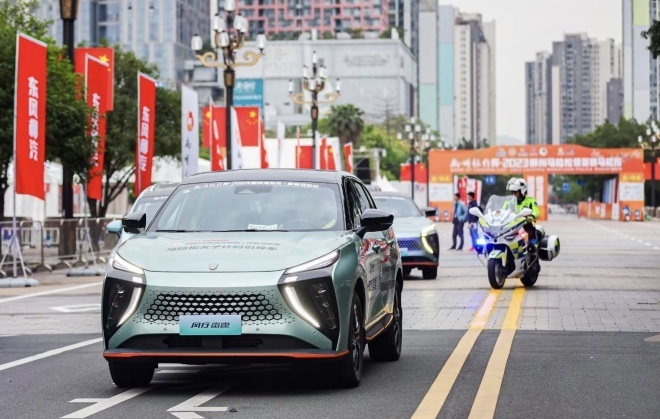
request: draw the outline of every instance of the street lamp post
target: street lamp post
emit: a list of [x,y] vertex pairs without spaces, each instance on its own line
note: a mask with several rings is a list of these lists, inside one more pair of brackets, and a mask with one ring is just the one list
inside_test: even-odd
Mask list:
[[422,143],[422,150],[426,153],[427,179],[426,178],[427,184],[426,190],[427,196],[427,206],[431,205],[430,204],[430,175],[429,152],[435,146],[436,136],[428,130],[422,137],[423,142]]
[[[66,52],[70,61],[74,66],[74,35],[75,21],[77,18],[79,0],[59,0],[61,18],[63,23],[63,43],[66,47]],[[73,172],[66,164],[63,168],[62,201],[63,218],[73,218]]]
[[[244,45],[248,24],[247,19],[240,14],[236,14],[236,0],[225,0],[225,14],[224,19],[217,13],[212,20],[213,28],[215,33],[214,39],[218,52],[207,52],[201,55],[196,54],[196,57],[204,67],[224,68],[224,74],[226,115],[227,169],[232,169],[232,122],[233,92],[235,84],[235,68],[242,66],[254,66],[264,54],[266,43],[265,35],[259,34],[256,40],[259,53],[251,51],[245,51],[242,56],[243,61],[236,61],[236,56],[238,52]],[[200,51],[203,47],[203,39],[196,33],[191,40],[191,46],[194,51]],[[221,52],[223,60],[216,59]]]
[[[416,148],[416,138],[421,132],[421,126],[415,123],[415,119],[414,117],[410,119],[410,124],[406,124],[404,128],[410,143],[411,169],[411,197],[414,202],[415,182],[415,157],[417,153]],[[403,136],[401,133],[397,133],[397,140],[403,140]]]
[[659,147],[660,130],[654,121],[651,127],[647,127],[645,140],[642,136],[638,136],[638,142],[643,149],[651,151],[651,201],[652,211],[655,212],[656,205],[655,192],[655,165],[657,158],[656,152]]
[[312,101],[305,101],[305,97],[303,92],[294,94],[294,84],[292,79],[289,80],[289,94],[295,104],[302,105],[311,105],[313,168],[317,168],[316,138],[318,126],[318,105],[334,103],[340,95],[340,80],[337,80],[335,92],[325,93],[325,100],[318,100],[318,94],[323,91],[326,85],[327,77],[327,70],[325,66],[321,65],[319,67],[316,51],[314,51],[312,55],[311,75],[307,66],[303,66],[303,72],[302,83],[303,89],[311,93]]

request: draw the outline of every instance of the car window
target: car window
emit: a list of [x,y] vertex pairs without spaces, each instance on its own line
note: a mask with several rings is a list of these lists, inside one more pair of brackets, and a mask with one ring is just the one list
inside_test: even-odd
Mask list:
[[372,208],[373,209],[377,208],[371,195],[365,185],[360,183],[356,183],[359,188],[359,191],[362,191],[361,197],[362,196],[367,200],[368,208]]
[[422,217],[424,215],[414,202],[410,198],[397,196],[375,196],[376,207],[397,217]]
[[348,212],[349,222],[348,228],[352,229],[356,228],[360,226],[360,222],[361,210],[359,196],[351,180],[347,180],[345,183],[345,189],[348,205]]
[[360,213],[364,212],[366,209],[373,208],[367,194],[362,185],[355,181],[351,181],[354,187],[358,197],[360,208]]
[[261,230],[265,231],[282,230],[293,231],[344,230],[343,211],[337,185],[320,183],[273,181],[235,181],[185,185],[179,187],[165,204],[149,228],[150,231],[163,230],[188,231],[232,231]]

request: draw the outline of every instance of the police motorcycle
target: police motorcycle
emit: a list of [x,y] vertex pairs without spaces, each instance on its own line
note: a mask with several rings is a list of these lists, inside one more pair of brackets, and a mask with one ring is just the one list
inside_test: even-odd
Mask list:
[[529,287],[535,285],[540,272],[539,260],[550,261],[558,256],[560,248],[558,236],[546,236],[544,229],[540,226],[535,226],[541,239],[530,238],[524,228],[526,218],[532,214],[532,210],[524,207],[520,212],[516,212],[516,198],[512,196],[502,196],[492,195],[486,206],[484,215],[479,208],[475,207],[469,210],[470,214],[478,217],[483,236],[477,240],[477,255],[480,260],[482,255],[487,259],[488,278],[492,288],[497,289],[503,288],[506,278],[520,278],[523,284]]

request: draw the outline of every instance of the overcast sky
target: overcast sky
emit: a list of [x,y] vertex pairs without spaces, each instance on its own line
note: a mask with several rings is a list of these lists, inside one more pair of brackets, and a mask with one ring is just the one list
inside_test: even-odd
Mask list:
[[506,135],[525,140],[525,91],[524,62],[534,60],[536,52],[544,50],[551,51],[553,41],[561,40],[564,33],[587,33],[590,37],[602,40],[610,38],[621,44],[622,36],[622,0],[440,0],[440,4],[457,6],[461,12],[481,13],[483,20],[496,20],[497,100],[497,136]]

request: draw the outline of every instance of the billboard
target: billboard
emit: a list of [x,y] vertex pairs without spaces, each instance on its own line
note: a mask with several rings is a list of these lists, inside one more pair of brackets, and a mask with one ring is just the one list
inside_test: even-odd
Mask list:
[[251,79],[237,79],[234,89],[234,107],[248,107],[255,106],[260,108],[260,114],[264,116],[264,83],[263,79],[257,78]]

